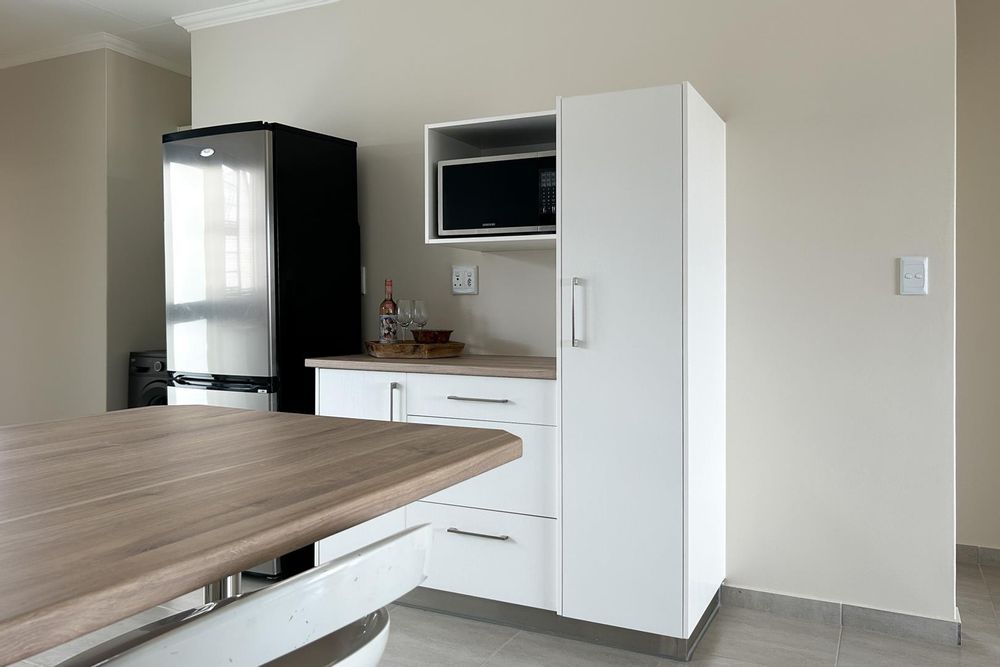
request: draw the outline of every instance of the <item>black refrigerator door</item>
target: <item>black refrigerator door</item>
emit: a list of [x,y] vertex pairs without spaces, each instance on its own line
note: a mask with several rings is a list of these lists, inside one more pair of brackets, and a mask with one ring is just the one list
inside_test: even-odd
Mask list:
[[357,209],[356,147],[355,143],[275,125],[274,130],[274,178],[277,254],[277,356],[280,393],[277,409],[284,412],[315,413],[313,370],[304,366],[304,360],[310,357],[354,354],[362,351],[360,268],[360,234]]

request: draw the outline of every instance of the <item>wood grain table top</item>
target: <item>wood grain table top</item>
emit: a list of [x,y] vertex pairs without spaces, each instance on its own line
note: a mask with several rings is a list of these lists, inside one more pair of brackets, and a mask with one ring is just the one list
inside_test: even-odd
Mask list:
[[480,355],[470,354],[452,358],[430,359],[381,359],[362,354],[344,356],[313,358],[305,360],[306,367],[351,370],[360,370],[482,376],[537,379],[556,379],[556,357],[492,355]]
[[0,569],[7,583],[0,597],[0,665],[17,661],[404,505],[514,459],[521,455],[521,440],[505,431],[370,421],[197,406],[163,406],[120,411],[84,418],[0,428]]

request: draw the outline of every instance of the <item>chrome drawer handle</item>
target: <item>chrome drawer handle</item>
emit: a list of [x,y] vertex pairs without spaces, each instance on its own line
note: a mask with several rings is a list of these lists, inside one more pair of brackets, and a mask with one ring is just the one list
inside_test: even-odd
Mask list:
[[495,535],[466,531],[453,527],[449,527],[446,532],[450,533],[471,536],[479,537],[503,541],[506,541],[510,539],[510,535]]
[[503,404],[510,403],[510,399],[499,399],[483,398],[467,397],[452,395],[448,395],[447,400],[476,402],[495,403]]

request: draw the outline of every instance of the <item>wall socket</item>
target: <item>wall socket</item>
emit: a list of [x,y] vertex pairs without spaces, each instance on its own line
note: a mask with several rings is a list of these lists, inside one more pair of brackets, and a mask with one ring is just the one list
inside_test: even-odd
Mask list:
[[451,283],[452,287],[452,294],[479,294],[478,279],[478,266],[453,266]]

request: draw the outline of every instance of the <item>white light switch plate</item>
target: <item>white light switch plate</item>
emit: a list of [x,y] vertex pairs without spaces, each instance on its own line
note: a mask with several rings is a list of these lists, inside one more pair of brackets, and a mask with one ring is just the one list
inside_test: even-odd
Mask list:
[[928,295],[928,257],[916,256],[905,256],[898,259],[899,272],[899,295]]
[[452,279],[451,281],[453,294],[478,294],[478,266],[452,266]]

